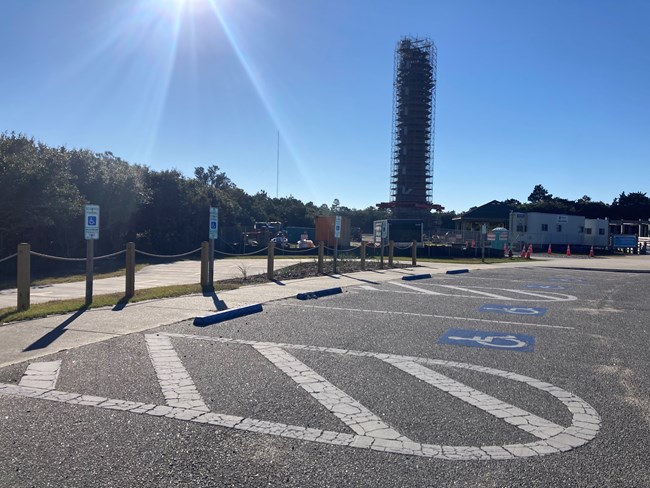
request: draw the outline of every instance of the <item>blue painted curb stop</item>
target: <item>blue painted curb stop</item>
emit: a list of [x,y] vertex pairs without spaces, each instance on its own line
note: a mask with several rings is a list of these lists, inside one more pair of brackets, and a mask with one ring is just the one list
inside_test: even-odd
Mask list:
[[230,309],[219,312],[215,314],[194,318],[193,325],[202,327],[235,318],[263,311],[263,308],[261,304],[256,304],[247,306]]
[[304,293],[300,293],[296,295],[296,298],[300,300],[316,299],[317,298],[337,294],[342,293],[342,288],[337,287],[335,288],[325,289],[312,292]]
[[408,281],[422,279],[432,278],[432,275],[428,273],[424,274],[412,275],[404,276],[403,275],[402,280]]
[[445,273],[448,274],[456,274],[467,273],[470,271],[467,269],[460,269],[456,270],[449,270]]

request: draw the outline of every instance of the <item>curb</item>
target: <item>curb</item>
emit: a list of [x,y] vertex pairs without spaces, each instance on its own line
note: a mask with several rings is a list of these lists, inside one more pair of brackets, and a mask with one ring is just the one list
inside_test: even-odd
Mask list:
[[404,276],[403,275],[402,280],[408,281],[422,279],[432,278],[432,276],[429,272],[425,274],[412,275]]
[[230,309],[206,316],[196,317],[193,322],[193,325],[202,327],[235,318],[260,312],[264,309],[261,304],[251,305]]
[[296,298],[300,300],[315,299],[321,297],[342,293],[342,287],[337,287],[335,288],[325,289],[312,292],[304,293],[300,293],[296,295]]
[[446,274],[455,274],[468,273],[469,271],[469,269],[460,269],[456,270],[448,270],[447,269]]

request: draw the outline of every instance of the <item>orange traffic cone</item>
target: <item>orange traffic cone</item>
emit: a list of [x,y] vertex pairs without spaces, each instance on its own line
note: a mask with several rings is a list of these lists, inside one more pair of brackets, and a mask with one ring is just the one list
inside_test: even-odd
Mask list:
[[589,257],[594,257],[594,249],[593,245],[592,245],[589,252]]
[[505,243],[504,244],[503,250],[504,254],[504,258],[508,253],[507,252],[507,247]]
[[570,245],[567,245],[567,247],[566,256],[569,257],[571,256]]
[[520,252],[520,257],[523,258],[526,256],[526,250],[525,245],[522,245],[521,254]]
[[530,243],[526,254],[526,259],[530,259],[533,251],[533,247]]
[[550,255],[552,254],[552,250],[551,245],[549,242],[548,251],[547,249],[547,254]]

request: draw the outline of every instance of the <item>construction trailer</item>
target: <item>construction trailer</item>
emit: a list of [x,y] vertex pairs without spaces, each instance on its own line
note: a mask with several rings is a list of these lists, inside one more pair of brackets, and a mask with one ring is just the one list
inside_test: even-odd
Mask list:
[[509,226],[509,244],[516,248],[524,244],[543,247],[550,245],[569,246],[592,246],[604,248],[609,246],[609,225],[607,219],[588,219],[583,216],[531,212],[527,213],[519,212],[511,212]]

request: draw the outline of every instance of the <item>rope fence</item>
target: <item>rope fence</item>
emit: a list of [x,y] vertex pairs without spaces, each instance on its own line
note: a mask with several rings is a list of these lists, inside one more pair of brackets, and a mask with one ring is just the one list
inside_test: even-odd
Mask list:
[[[351,247],[353,248],[345,249],[340,249],[339,248],[338,253],[343,253],[354,252],[360,249],[359,247]],[[335,250],[334,248],[330,248],[325,246],[324,249],[328,251],[334,252]]]
[[246,256],[259,255],[263,253],[268,250],[268,246],[264,248],[259,250],[248,253],[238,254],[228,253],[216,250],[215,249],[215,254],[219,254],[221,255],[235,257]]
[[114,253],[102,256],[95,257],[92,259],[97,260],[105,259],[117,256],[126,253],[126,250],[122,250]]
[[286,254],[305,254],[311,252],[317,252],[319,248],[315,247],[302,249],[294,250],[296,249],[278,248],[276,246],[276,251],[281,251]]
[[3,261],[8,261],[8,260],[12,259],[17,256],[17,253],[15,253],[11,255],[0,259],[0,263],[5,262]]
[[[201,247],[188,252],[179,254],[171,255],[165,255],[150,253],[136,249],[135,252],[137,254],[145,255],[145,256],[157,258],[176,258],[188,256],[197,252],[201,251]],[[124,250],[119,253],[125,252]]]
[[[236,254],[210,249],[211,243],[201,242],[201,247],[183,253],[173,254],[161,254],[137,250],[133,242],[127,243],[125,249],[101,256],[93,256],[91,242],[88,243],[87,257],[63,257],[32,251],[29,243],[18,244],[18,252],[0,259],[1,263],[17,257],[17,310],[27,310],[30,306],[30,256],[65,262],[86,263],[86,307],[93,302],[93,261],[125,255],[125,297],[130,298],[135,295],[136,254],[161,259],[178,259],[200,252],[200,284],[203,290],[214,290],[214,273],[215,255],[237,258],[268,255],[267,274],[269,280],[274,280],[274,260],[283,255],[298,255],[318,257],[319,274],[323,272],[323,264],[326,252],[334,254],[334,273],[336,273],[337,255],[341,262],[359,257],[361,269],[365,269],[366,259],[376,260],[376,256],[367,256],[365,247],[352,246],[346,249],[337,249],[326,247],[322,241],[317,247],[298,249],[269,246],[248,253]],[[382,270],[383,268],[383,248],[389,248],[388,265],[392,266],[395,249],[406,250],[414,246],[396,246],[392,243],[380,247],[382,251]],[[416,258],[414,253],[413,266]],[[332,255],[328,254],[327,261]]]
[[58,261],[79,262],[86,261],[86,258],[70,258],[66,257],[54,256],[37,252],[35,251],[30,251],[30,254],[36,256],[47,259],[58,260]]

